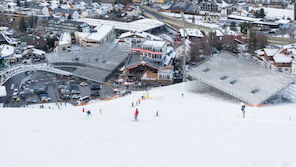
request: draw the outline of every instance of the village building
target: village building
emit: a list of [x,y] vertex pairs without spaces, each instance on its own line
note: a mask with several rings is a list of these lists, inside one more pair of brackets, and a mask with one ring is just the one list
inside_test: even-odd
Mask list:
[[[262,61],[265,65],[266,66],[271,69],[276,70],[280,72],[284,72],[289,73],[296,74],[295,67],[296,63],[294,59],[295,59],[296,56],[292,52],[287,50],[288,49],[280,48],[265,48],[256,51],[257,55],[257,58]],[[294,68],[294,72],[293,70]]]
[[48,28],[47,26],[48,31],[60,33],[61,32],[68,32],[72,33],[77,32],[90,32],[90,25],[84,22],[75,21],[67,20],[53,19],[48,21]]
[[136,31],[132,32],[127,32],[120,35],[118,43],[119,45],[131,47],[133,43],[141,43],[147,40],[160,41],[162,40],[162,38],[146,32],[141,32]]
[[[179,30],[181,36],[183,39],[184,36],[191,41],[192,41],[199,38],[203,38],[204,36],[202,32],[198,29],[189,28],[185,28],[185,29],[180,29]],[[185,30],[185,34],[184,31],[184,30]]]
[[151,61],[160,63],[164,61],[167,51],[167,42],[165,41],[154,41],[148,40],[142,43],[133,43],[132,46],[131,51],[135,52],[144,57],[151,60]]
[[58,44],[55,49],[54,51],[57,52],[70,52],[71,50],[71,45],[72,41],[71,34],[69,32],[65,32],[61,34]]
[[83,32],[75,32],[75,34],[76,42],[85,47],[93,47],[97,48],[114,40],[115,39],[114,28],[114,27],[107,25],[102,25],[100,26],[99,26],[94,29],[96,32],[87,33]]

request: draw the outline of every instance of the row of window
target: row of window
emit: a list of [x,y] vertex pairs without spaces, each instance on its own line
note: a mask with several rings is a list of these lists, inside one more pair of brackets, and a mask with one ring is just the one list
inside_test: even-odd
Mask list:
[[156,52],[162,52],[162,48],[158,48],[146,47],[144,46],[142,49],[151,51]]
[[159,79],[171,79],[171,76],[170,75],[160,74],[159,75]]
[[162,55],[152,54],[144,53],[144,56],[147,57],[154,59],[161,59],[162,57]]

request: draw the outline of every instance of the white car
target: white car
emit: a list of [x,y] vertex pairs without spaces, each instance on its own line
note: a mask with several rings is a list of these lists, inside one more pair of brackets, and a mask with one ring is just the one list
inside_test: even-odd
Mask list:
[[82,82],[81,81],[80,86],[86,86],[89,85],[85,82]]
[[80,95],[74,94],[72,97],[72,99],[80,99],[82,97]]

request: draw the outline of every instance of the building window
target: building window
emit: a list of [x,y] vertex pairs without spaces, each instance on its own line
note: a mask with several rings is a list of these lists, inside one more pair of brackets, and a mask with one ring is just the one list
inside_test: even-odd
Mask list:
[[219,79],[224,80],[228,78],[228,76],[224,76]]
[[208,68],[206,69],[204,69],[203,72],[205,72],[205,73],[211,70]]
[[237,80],[233,80],[229,83],[233,85],[237,82]]
[[259,92],[259,89],[255,89],[250,92],[253,94],[257,94],[255,93]]

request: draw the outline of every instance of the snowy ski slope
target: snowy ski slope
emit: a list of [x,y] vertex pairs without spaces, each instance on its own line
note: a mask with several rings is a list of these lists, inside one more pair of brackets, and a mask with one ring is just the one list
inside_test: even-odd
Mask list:
[[[91,110],[93,116],[88,120],[82,112],[82,107],[72,107],[59,109],[36,109],[4,108],[0,109],[0,167],[75,167],[87,166],[114,167],[238,167],[296,167],[296,104],[271,106],[259,108],[246,107],[246,120],[242,119],[239,102],[235,100],[221,100],[221,98],[214,98],[204,91],[195,91],[192,83],[188,83],[153,89],[149,91],[150,99],[142,101],[138,108],[140,113],[138,122],[133,122],[133,114],[136,108],[131,108],[131,102],[142,96],[144,92],[135,92],[131,95],[110,101],[100,102],[84,106],[85,110]],[[154,117],[157,110],[160,117]],[[103,114],[98,114],[101,107]],[[189,90],[183,88],[192,86]],[[184,91],[184,98],[180,97]]]

